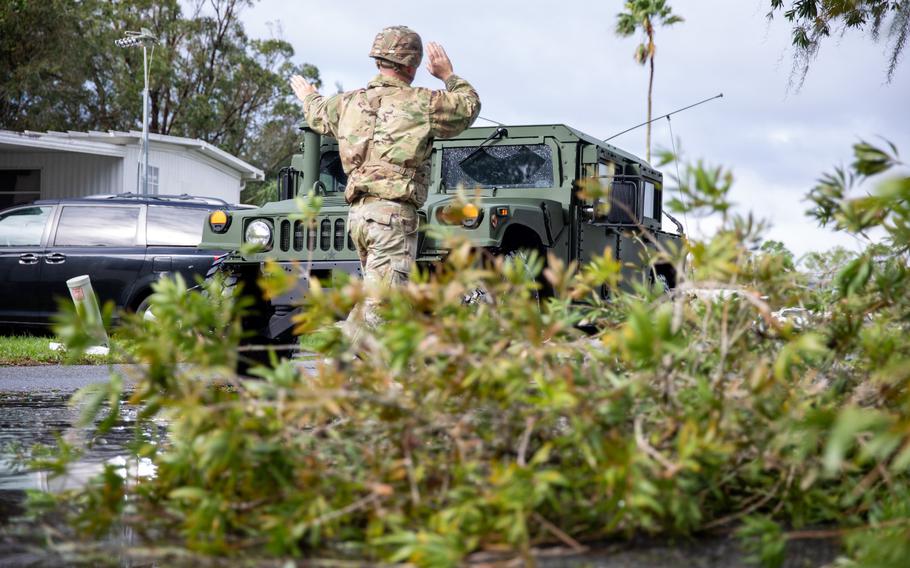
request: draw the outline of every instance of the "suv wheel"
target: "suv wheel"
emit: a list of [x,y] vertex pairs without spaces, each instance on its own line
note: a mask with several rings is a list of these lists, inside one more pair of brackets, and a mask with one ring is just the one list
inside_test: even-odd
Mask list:
[[149,294],[140,302],[135,311],[135,313],[140,315],[143,320],[154,321],[155,317],[151,309],[151,294]]

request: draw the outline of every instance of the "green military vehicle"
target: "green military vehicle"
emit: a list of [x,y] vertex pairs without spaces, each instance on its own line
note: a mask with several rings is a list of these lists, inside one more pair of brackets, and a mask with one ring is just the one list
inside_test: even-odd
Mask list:
[[[566,262],[576,260],[583,264],[609,247],[623,264],[624,282],[658,280],[671,289],[676,279],[672,264],[651,264],[644,249],[682,239],[682,226],[668,215],[678,232],[662,231],[662,174],[639,158],[565,125],[471,127],[457,137],[434,142],[427,202],[419,212],[422,229],[442,224],[496,255],[534,249],[545,255],[551,252]],[[348,206],[343,197],[346,180],[335,140],[318,134],[303,126],[302,150],[279,175],[279,200],[257,209],[213,213],[206,226],[201,247],[237,251],[224,257],[218,268],[226,272],[228,285],[243,281],[245,291],[255,290],[262,263],[271,258],[299,278],[300,285],[286,296],[260,301],[244,325],[262,340],[284,342],[290,339],[294,309],[306,293],[310,278],[329,279],[333,270],[360,275],[359,257],[347,230]],[[324,197],[323,207],[313,225],[291,218],[298,211],[292,197],[313,190]],[[448,251],[432,237],[433,231],[419,231],[417,264],[433,264],[444,258]],[[580,193],[579,179],[596,178],[610,189],[611,206],[607,208]],[[245,242],[260,245],[262,252],[245,255],[238,251]],[[463,203],[465,193],[473,206],[459,207],[459,215],[450,215],[453,205]],[[462,200],[456,193],[463,187]]]

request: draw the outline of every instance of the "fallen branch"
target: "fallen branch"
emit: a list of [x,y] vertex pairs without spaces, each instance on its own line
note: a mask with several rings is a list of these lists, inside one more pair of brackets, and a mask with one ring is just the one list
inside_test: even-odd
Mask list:
[[558,527],[536,512],[532,513],[532,517],[543,526],[543,528],[552,534],[562,542],[571,548],[577,553],[586,552],[587,548]]
[[522,467],[526,465],[526,455],[532,432],[536,421],[536,417],[527,417],[525,423],[525,429],[522,434],[517,452],[517,464]]

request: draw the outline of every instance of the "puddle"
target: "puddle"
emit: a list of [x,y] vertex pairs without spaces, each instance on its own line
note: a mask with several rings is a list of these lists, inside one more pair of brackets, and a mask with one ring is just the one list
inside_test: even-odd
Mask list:
[[[48,393],[0,392],[0,524],[22,512],[21,507],[28,489],[56,492],[84,485],[89,479],[101,471],[105,462],[129,468],[131,476],[152,474],[152,467],[148,460],[136,460],[126,447],[133,440],[135,409],[125,407],[121,412],[122,420],[102,436],[96,436],[91,428],[82,429],[74,426],[79,421],[80,409],[68,403],[72,393]],[[85,441],[92,441],[81,457],[72,463],[66,475],[54,476],[45,471],[32,471],[15,459],[16,450],[27,452],[36,445],[55,446],[58,436],[64,437],[78,447],[83,447]]]

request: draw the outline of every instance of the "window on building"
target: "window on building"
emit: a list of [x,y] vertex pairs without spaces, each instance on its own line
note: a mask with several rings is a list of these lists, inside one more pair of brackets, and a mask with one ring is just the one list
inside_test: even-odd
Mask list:
[[59,246],[135,246],[140,211],[138,207],[107,207],[69,206],[62,209],[54,244]]
[[147,245],[152,246],[196,246],[201,242],[204,224],[208,216],[209,210],[197,208],[149,205],[147,213]]
[[[148,170],[148,194],[153,195],[159,194],[159,167],[149,165]],[[137,181],[138,179],[137,188],[138,188],[137,193],[143,193],[143,167],[141,163],[139,163],[137,169]]]
[[53,208],[49,206],[41,207],[28,207],[14,210],[0,216],[0,247],[21,246],[40,246],[44,230]]
[[8,169],[0,171],[0,209],[16,205],[29,203],[40,198],[40,169]]

